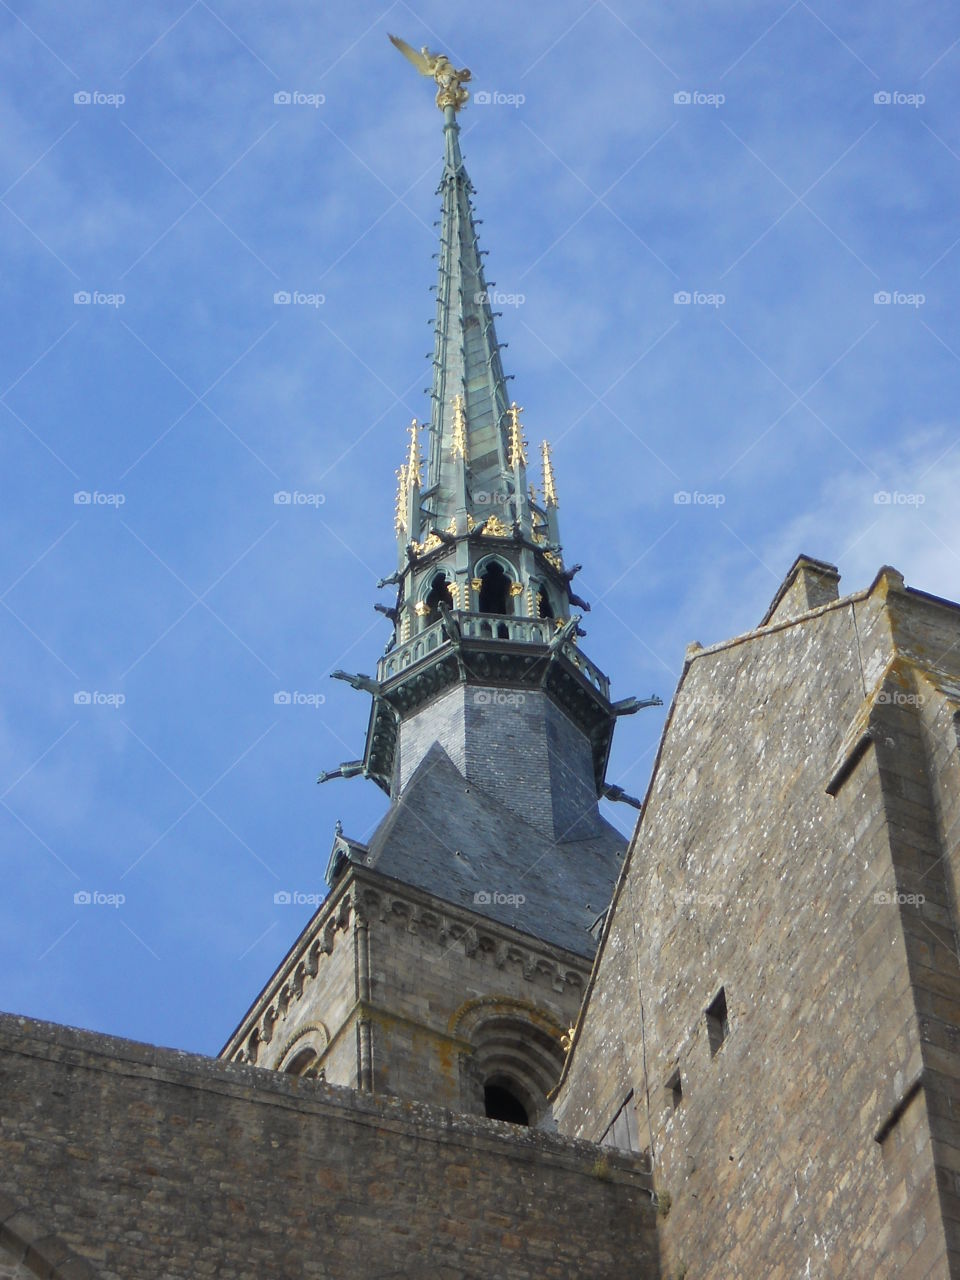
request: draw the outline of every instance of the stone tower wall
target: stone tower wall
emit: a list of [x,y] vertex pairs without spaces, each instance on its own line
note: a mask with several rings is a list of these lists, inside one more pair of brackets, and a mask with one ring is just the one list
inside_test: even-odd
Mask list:
[[[523,904],[517,907],[517,929],[503,927],[367,869],[352,868],[312,923],[223,1052],[223,1058],[244,1061],[251,1028],[270,1026],[270,1039],[259,1046],[257,1066],[283,1070],[303,1045],[320,1048],[319,1064],[328,1083],[429,1101],[470,1113],[483,1114],[483,1067],[498,1036],[521,1091],[528,1082],[530,1121],[542,1119],[546,1095],[556,1082],[562,1062],[560,1037],[577,1016],[589,972],[589,961],[524,934]],[[513,1043],[524,1026],[531,1032],[531,1044]],[[364,1082],[362,1058],[369,1058],[369,1080]]]
[[[955,1256],[959,1135],[952,1116],[960,1100],[960,992],[957,955],[957,734],[948,694],[960,671],[960,611],[903,590],[898,575],[884,572],[870,591],[691,656],[676,696],[647,803],[586,998],[586,1011],[554,1109],[561,1131],[598,1141],[632,1089],[641,1142],[654,1150],[656,1183],[671,1200],[661,1231],[663,1274],[708,1277],[883,1276],[960,1274]],[[706,1013],[722,986],[728,1011],[727,1036],[717,1049]]]

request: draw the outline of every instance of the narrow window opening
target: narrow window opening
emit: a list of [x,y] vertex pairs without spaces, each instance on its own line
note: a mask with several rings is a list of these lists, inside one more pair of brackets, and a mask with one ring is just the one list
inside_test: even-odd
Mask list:
[[509,630],[506,624],[500,623],[497,627],[497,636],[501,639],[509,639]]
[[538,593],[537,599],[538,613],[538,617],[543,618],[551,619],[555,616],[549,600],[545,591],[541,588]]
[[440,618],[440,603],[450,610],[454,608],[452,596],[446,577],[441,573],[437,573],[433,580],[425,602],[429,611],[426,617],[427,626]]
[[678,1067],[668,1080],[665,1088],[666,1100],[669,1107],[673,1110],[677,1110],[682,1101],[683,1095],[681,1075]]
[[508,611],[508,594],[509,580],[503,568],[494,560],[489,565],[482,576],[479,597],[479,609],[481,613],[506,615]]
[[718,993],[707,1009],[705,1013],[711,1056],[716,1054],[729,1034],[729,1023],[725,991],[722,986]]
[[525,1126],[530,1125],[527,1112],[523,1105],[510,1090],[500,1085],[488,1084],[484,1088],[485,1115],[489,1118]]

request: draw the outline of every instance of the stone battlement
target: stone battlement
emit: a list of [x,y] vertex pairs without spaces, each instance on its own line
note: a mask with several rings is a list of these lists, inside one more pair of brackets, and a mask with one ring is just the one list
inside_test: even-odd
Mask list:
[[30,1273],[56,1277],[135,1276],[140,1280],[195,1280],[196,1276],[255,1277],[487,1276],[501,1273],[508,1254],[511,1277],[610,1277],[622,1275],[622,1258],[637,1259],[636,1276],[656,1276],[655,1220],[650,1178],[639,1159],[575,1140],[263,1070],[9,1015],[0,1015],[0,1095],[4,1100],[0,1147],[0,1275],[15,1275],[23,1258]]

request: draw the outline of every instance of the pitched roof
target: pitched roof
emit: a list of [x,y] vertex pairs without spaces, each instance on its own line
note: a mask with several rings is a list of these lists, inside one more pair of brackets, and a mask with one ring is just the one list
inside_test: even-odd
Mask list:
[[369,842],[367,856],[357,859],[385,874],[545,941],[589,958],[595,952],[595,941],[588,930],[608,904],[620,867],[627,840],[601,817],[597,836],[554,843],[465,778],[439,744],[431,746],[399,800],[393,804]]

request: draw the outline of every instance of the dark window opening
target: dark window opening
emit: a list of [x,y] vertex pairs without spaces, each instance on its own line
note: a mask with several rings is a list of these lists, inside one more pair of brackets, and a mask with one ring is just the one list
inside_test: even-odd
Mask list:
[[509,630],[506,624],[500,623],[497,627],[497,636],[501,639],[509,639]]
[[529,1126],[529,1119],[526,1109],[511,1091],[501,1085],[489,1084],[484,1087],[484,1094],[485,1114],[489,1118],[525,1126]]
[[666,1085],[665,1091],[667,1104],[675,1111],[680,1105],[683,1097],[681,1074],[678,1067],[671,1076]]
[[319,1057],[315,1050],[308,1047],[299,1052],[284,1069],[284,1073],[307,1079],[323,1079],[324,1069],[319,1067]]
[[725,991],[722,986],[717,995],[707,1009],[705,1013],[711,1056],[716,1054],[729,1034],[729,1023]]
[[449,610],[453,610],[454,606],[449,584],[446,578],[442,573],[438,573],[434,578],[425,602],[429,611],[426,618],[427,626],[441,617],[439,607],[441,603]]
[[546,618],[551,619],[555,616],[549,600],[545,591],[541,587],[537,598],[538,614],[540,618]]
[[510,611],[508,604],[509,579],[501,566],[495,561],[490,563],[482,576],[479,597],[479,609],[481,613],[506,615]]

